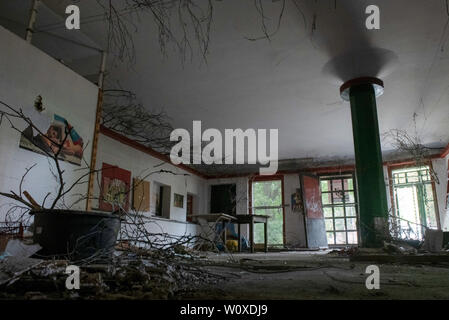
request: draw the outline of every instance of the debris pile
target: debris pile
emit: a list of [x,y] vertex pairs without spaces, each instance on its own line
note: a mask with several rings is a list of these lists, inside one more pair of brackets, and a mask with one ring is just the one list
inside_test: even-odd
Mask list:
[[[173,299],[184,293],[190,292],[202,285],[216,283],[225,277],[206,270],[205,265],[198,259],[188,258],[184,255],[179,255],[175,252],[164,252],[157,250],[139,249],[134,251],[116,251],[112,261],[108,263],[90,262],[86,264],[80,265],[80,290],[67,290],[66,285],[67,276],[66,267],[75,263],[65,260],[42,260],[27,258],[36,262],[20,274],[10,273],[10,280],[0,285],[0,299],[105,299],[109,300],[120,299]],[[4,263],[0,265],[0,272],[5,271],[1,268]]]

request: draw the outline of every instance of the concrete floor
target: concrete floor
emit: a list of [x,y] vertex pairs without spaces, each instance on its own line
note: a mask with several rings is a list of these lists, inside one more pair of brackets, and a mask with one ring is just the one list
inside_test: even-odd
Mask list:
[[[292,252],[243,254],[208,254],[207,259],[214,265],[209,267],[210,271],[226,276],[228,278],[215,285],[208,285],[193,293],[187,294],[179,298],[186,299],[297,299],[449,299],[449,264],[416,264],[412,265],[351,262],[347,256],[343,256],[327,251],[317,252]],[[380,290],[368,290],[364,284],[368,276],[365,272],[369,264],[376,264],[380,270]]]

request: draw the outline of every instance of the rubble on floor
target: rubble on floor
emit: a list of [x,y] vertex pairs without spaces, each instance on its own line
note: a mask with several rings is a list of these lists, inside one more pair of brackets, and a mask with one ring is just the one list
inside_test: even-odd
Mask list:
[[86,264],[79,264],[80,270],[80,290],[67,290],[65,285],[67,277],[66,270],[67,266],[75,263],[64,260],[45,260],[31,259],[27,261],[19,273],[15,272],[14,268],[8,272],[6,266],[15,266],[17,262],[14,257],[7,257],[0,266],[0,272],[6,280],[0,287],[0,299],[140,299],[166,299],[175,298],[178,294],[196,289],[200,285],[215,283],[224,277],[206,270],[198,260],[192,257],[187,257],[187,252],[178,248],[179,254],[175,252],[168,253],[162,251],[154,250],[115,251],[113,259],[110,263],[98,263],[94,261]]
[[420,242],[394,239],[396,240],[384,241],[384,248],[370,248],[348,247],[333,250],[329,252],[329,255],[333,255],[349,257],[350,261],[365,262],[388,263],[422,264],[440,264],[445,265],[449,263],[449,250],[442,250],[442,246],[435,245],[433,240],[431,245]]
[[[319,293],[333,297],[350,291],[344,286],[355,286],[360,290],[364,290],[365,266],[371,264],[381,265],[384,273],[382,285],[390,287],[409,286],[416,273],[430,275],[430,279],[421,285],[430,292],[434,281],[439,284],[437,296],[446,296],[439,291],[449,286],[440,280],[446,276],[449,266],[449,252],[443,251],[432,253],[422,249],[422,243],[398,240],[385,241],[383,248],[373,249],[350,247],[325,251],[284,251],[276,253],[234,254],[195,251],[191,248],[178,244],[169,247],[150,250],[132,246],[127,243],[119,243],[110,259],[106,261],[94,259],[75,262],[66,260],[50,260],[36,259],[33,254],[38,248],[13,240],[0,259],[0,299],[18,300],[67,299],[77,300],[150,299],[219,298],[221,293],[226,292],[229,298],[250,298],[249,292],[258,295],[262,293],[241,289],[241,293],[233,293],[233,288],[240,280],[254,286],[278,288],[281,280],[282,290],[270,292],[267,298],[288,297],[288,288],[292,280],[297,281],[297,298],[319,297]],[[70,265],[80,266],[80,290],[67,290],[66,285],[67,276],[66,269]],[[398,272],[411,274],[399,279]],[[316,289],[310,290],[310,284],[316,282]],[[400,294],[395,288],[387,294]],[[417,288],[422,284],[413,284]]]

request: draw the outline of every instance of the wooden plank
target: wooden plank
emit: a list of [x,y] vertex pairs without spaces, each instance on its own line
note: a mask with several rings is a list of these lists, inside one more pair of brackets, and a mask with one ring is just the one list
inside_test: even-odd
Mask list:
[[92,151],[91,155],[90,168],[88,188],[86,208],[87,212],[92,210],[93,190],[95,178],[95,172],[97,156],[98,142],[100,132],[101,116],[102,112],[103,96],[103,91],[100,87],[98,94],[97,108],[96,113],[95,126],[93,140]]

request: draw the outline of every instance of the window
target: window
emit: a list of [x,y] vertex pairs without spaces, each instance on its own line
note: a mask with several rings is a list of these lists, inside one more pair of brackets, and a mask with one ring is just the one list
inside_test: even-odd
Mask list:
[[325,221],[327,239],[329,245],[354,245],[358,243],[358,229],[357,212],[354,183],[354,178],[352,174],[342,176],[320,177],[320,185],[323,210]]
[[436,212],[433,187],[429,166],[422,167],[417,167],[392,170],[391,174],[392,178],[393,189],[394,211],[396,218],[394,231],[399,238],[422,240],[426,227],[437,229],[438,227],[436,216]]
[[[284,243],[284,219],[282,201],[282,180],[271,180],[267,181],[251,181],[252,193],[252,214],[266,215],[270,216],[267,223],[268,231],[267,243],[271,246],[282,246]],[[254,243],[264,243],[264,227],[262,223],[259,223],[254,225]]]
[[155,198],[156,196],[155,214],[156,216],[165,218],[169,219],[170,217],[170,207],[171,191],[171,187],[166,185],[163,185],[159,183],[155,183]]

